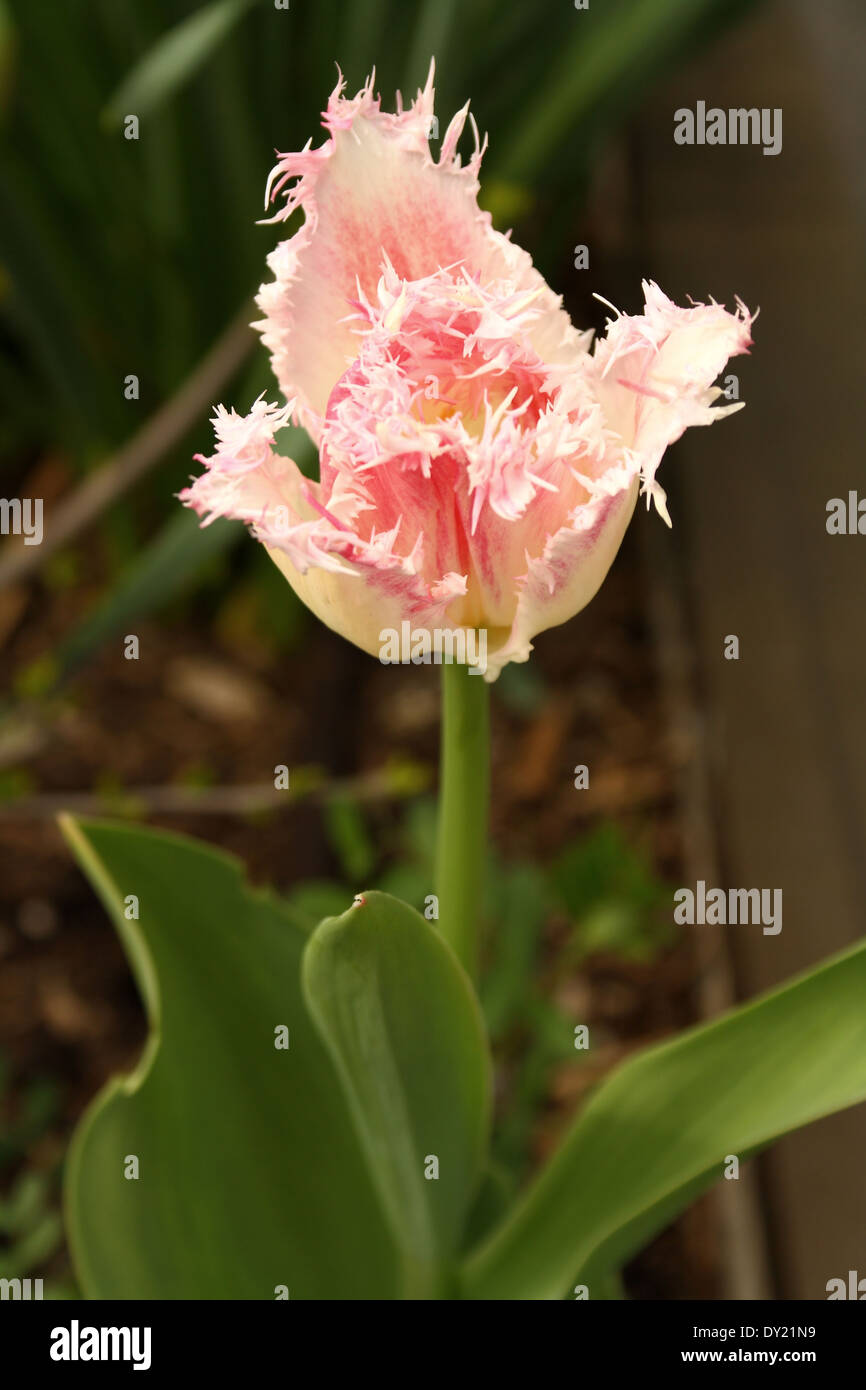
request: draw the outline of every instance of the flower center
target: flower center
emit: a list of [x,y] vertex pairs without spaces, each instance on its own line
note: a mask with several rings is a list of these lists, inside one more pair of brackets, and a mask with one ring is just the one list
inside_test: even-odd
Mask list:
[[[556,417],[557,390],[548,384],[549,371],[526,335],[527,294],[516,296],[508,286],[484,291],[474,282],[440,274],[424,281],[380,286],[380,309],[364,308],[368,326],[361,336],[358,356],[331,393],[321,440],[323,500],[336,494],[353,499],[352,530],[366,544],[388,535],[393,552],[411,560],[431,585],[452,573],[466,576],[467,590],[451,619],[469,624],[508,625],[513,612],[514,591],[500,592],[501,576],[515,571],[501,562],[504,549],[523,573],[527,554],[540,554],[548,534],[560,525],[563,506],[581,492],[562,454],[562,424]],[[518,526],[532,502],[538,526]]]

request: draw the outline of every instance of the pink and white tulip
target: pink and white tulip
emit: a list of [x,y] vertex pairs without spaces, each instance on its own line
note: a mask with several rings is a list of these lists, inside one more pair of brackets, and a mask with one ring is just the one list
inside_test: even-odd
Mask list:
[[[338,84],[323,115],[326,142],[279,158],[265,200],[285,195],[274,222],[301,208],[305,221],[267,260],[275,278],[260,290],[260,331],[286,404],[255,403],[246,418],[218,406],[214,421],[218,443],[202,474],[180,497],[208,521],[221,515],[247,521],[302,600],[333,630],[376,655],[385,629],[486,630],[488,681],[509,661],[526,661],[535,635],[572,617],[594,597],[617,551],[641,490],[668,519],[656,472],[665,449],[691,425],[710,423],[740,406],[710,407],[721,391],[712,385],[730,356],[749,350],[751,317],[739,300],[734,315],[715,303],[678,308],[652,282],[644,283],[644,313],[615,318],[592,350],[591,333],[578,333],[525,252],[496,230],[477,204],[481,144],[464,166],[456,151],[469,109],[452,118],[435,161],[427,144],[433,112],[432,73],[409,110],[384,113],[370,83],[349,101]],[[274,448],[275,434],[292,420],[306,427],[320,451],[320,480],[313,483]]]

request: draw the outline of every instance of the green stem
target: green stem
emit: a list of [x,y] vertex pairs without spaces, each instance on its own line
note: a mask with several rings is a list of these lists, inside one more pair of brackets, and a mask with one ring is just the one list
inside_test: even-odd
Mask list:
[[473,980],[477,978],[479,921],[487,855],[489,788],[489,688],[483,676],[470,674],[467,666],[449,664],[443,665],[439,814],[436,874],[440,928]]

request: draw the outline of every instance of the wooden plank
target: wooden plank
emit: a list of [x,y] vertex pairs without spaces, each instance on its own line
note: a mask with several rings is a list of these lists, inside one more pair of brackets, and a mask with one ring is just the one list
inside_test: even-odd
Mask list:
[[[866,815],[866,645],[862,642],[866,537],[827,535],[826,502],[855,488],[866,497],[864,390],[866,357],[863,231],[844,162],[851,147],[834,115],[833,45],[819,51],[792,5],[773,5],[666,84],[642,114],[640,136],[646,181],[647,268],[671,296],[732,302],[734,292],[760,311],[752,357],[735,364],[747,408],[738,416],[676,446],[660,477],[672,495],[673,536],[688,583],[712,772],[722,886],[783,888],[785,924],[777,937],[751,927],[728,927],[741,994],[748,997],[856,940],[864,931]],[[866,1107],[817,1125],[778,1146],[763,1165],[779,1292],[785,1298],[824,1298],[827,1280],[857,1268],[866,1275]],[[710,106],[783,108],[783,150],[774,158],[753,147],[676,146],[673,113],[700,100]],[[723,659],[724,637],[734,632],[740,639],[740,661]],[[866,46],[860,45],[861,93]]]

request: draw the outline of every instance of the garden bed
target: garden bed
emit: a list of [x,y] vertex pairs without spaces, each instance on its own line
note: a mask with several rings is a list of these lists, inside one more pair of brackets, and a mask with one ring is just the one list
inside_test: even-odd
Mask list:
[[[19,1120],[40,1077],[55,1096],[24,1154],[7,1156],[6,1186],[24,1163],[54,1173],[81,1108],[109,1076],[134,1064],[145,1037],[142,1010],[115,935],[62,843],[51,812],[66,800],[96,815],[134,811],[160,826],[197,835],[242,857],[251,878],[288,893],[302,880],[343,880],[348,902],[352,862],[379,876],[400,841],[408,800],[376,780],[387,757],[398,789],[433,778],[438,740],[438,671],[423,667],[383,668],[314,624],[304,634],[303,647],[275,661],[249,631],[224,635],[186,618],[140,625],[140,660],[125,661],[119,641],[67,690],[41,749],[5,773],[8,793],[0,817],[0,852],[6,865],[0,890],[0,1052],[11,1070],[4,1108]],[[540,637],[531,665],[512,669],[494,689],[492,836],[503,862],[557,863],[571,845],[598,845],[578,872],[602,876],[592,915],[600,940],[580,943],[581,923],[564,910],[548,909],[536,948],[535,981],[563,1023],[563,1043],[540,1053],[528,1082],[520,1059],[533,1045],[533,1025],[524,1014],[498,1042],[498,1105],[507,1115],[513,1086],[530,1087],[525,1168],[543,1160],[592,1085],[629,1052],[677,1031],[699,1017],[698,963],[689,937],[674,934],[666,918],[667,887],[683,881],[682,839],[677,810],[677,773],[648,623],[639,534],[633,531],[596,601],[567,627]],[[630,1265],[626,1290],[640,1299],[715,1298],[720,1292],[715,1202],[708,1197],[695,1205]],[[13,669],[22,669],[72,617],[68,593],[42,596],[7,644],[6,657]],[[310,794],[246,814],[221,807],[227,788],[266,788],[277,764],[286,764]],[[185,812],[151,814],[135,801],[135,789],[162,787],[202,800]],[[605,836],[629,846],[630,881],[605,879]],[[324,810],[335,779],[361,849]],[[590,1050],[568,1055],[569,1020],[589,1026]],[[574,768],[589,768],[589,788],[575,789]],[[604,913],[613,903],[612,943],[606,946]],[[65,1256],[56,1254],[46,1272],[62,1276]]]

